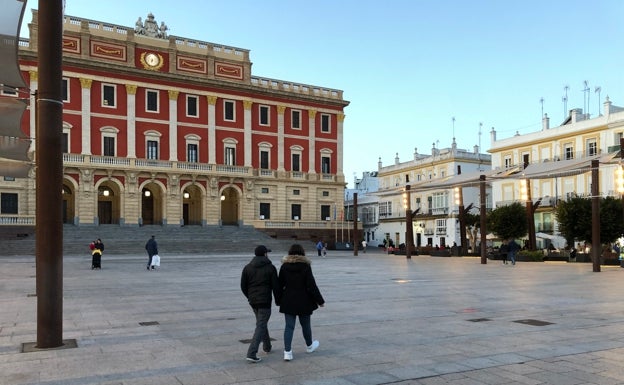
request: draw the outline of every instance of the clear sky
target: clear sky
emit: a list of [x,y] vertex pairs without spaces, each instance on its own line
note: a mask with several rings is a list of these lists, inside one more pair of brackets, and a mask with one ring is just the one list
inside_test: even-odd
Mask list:
[[[440,148],[450,147],[454,135],[460,148],[471,150],[479,144],[484,152],[490,147],[490,130],[495,127],[498,139],[541,130],[542,109],[551,118],[550,127],[558,126],[564,119],[564,94],[567,85],[567,109],[588,107],[592,117],[598,115],[600,102],[608,95],[615,105],[624,106],[624,1],[620,0],[376,0],[240,0],[234,1],[188,0],[166,1],[109,0],[105,1],[66,0],[65,14],[133,27],[137,19],[152,12],[157,22],[165,21],[172,35],[248,49],[253,63],[252,74],[258,76],[343,90],[350,105],[345,109],[344,134],[344,174],[349,185],[365,171],[376,171],[379,157],[385,166],[393,164],[396,152],[402,162],[412,159],[415,147],[421,153],[430,153],[433,144]],[[38,8],[38,1],[28,0],[23,26],[31,21],[30,8]]]

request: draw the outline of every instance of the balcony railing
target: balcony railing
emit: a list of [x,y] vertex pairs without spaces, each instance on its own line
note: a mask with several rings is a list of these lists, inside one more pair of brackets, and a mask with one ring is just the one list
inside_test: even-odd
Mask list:
[[274,170],[262,169],[254,169],[250,167],[218,164],[211,164],[195,162],[169,161],[152,159],[126,158],[106,156],[63,153],[63,165],[97,167],[106,169],[125,170],[136,170],[137,168],[146,171],[156,171],[161,172],[165,170],[204,175],[209,174],[227,174],[241,176],[260,176],[267,178],[289,177],[293,179],[328,182],[334,182],[338,179],[336,175],[332,174],[310,174],[298,171],[294,171],[283,173],[279,173]]

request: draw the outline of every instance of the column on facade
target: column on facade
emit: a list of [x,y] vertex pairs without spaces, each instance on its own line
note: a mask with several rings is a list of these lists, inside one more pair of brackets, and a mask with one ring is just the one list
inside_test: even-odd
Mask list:
[[178,161],[178,157],[177,150],[178,149],[177,142],[178,137],[177,136],[177,102],[179,91],[175,90],[168,90],[169,100],[169,141],[170,161]]
[[207,95],[208,107],[208,164],[216,164],[216,108],[217,96]]
[[244,167],[252,167],[252,119],[252,108],[253,102],[249,100],[246,100],[243,102],[244,106]]
[[315,168],[316,145],[315,141],[316,139],[315,122],[315,118],[318,111],[314,109],[309,109],[309,143],[308,147],[309,155],[308,153],[309,159],[309,168],[308,173],[312,174],[316,173]]
[[[343,123],[345,116],[342,112],[337,115],[337,149],[344,149]],[[337,176],[343,175],[343,151],[337,150],[337,157],[336,162],[337,168],[336,172]]]
[[90,122],[91,112],[91,91],[92,79],[80,78],[82,96],[81,123],[82,127],[81,131],[82,135],[82,155],[91,155],[90,147],[91,145],[91,126]]
[[284,114],[286,107],[282,105],[277,105],[278,118],[277,116],[278,121],[278,125],[277,150],[278,162],[277,167],[277,171],[285,171],[285,165],[284,160],[285,154],[284,131]]
[[[29,111],[30,117],[29,138],[36,138],[36,97],[35,99],[36,92],[35,92],[38,88],[38,72],[34,71],[29,71],[30,83],[30,92],[29,103],[30,107]],[[35,151],[36,140],[32,140],[30,145],[29,152]]]
[[127,122],[127,158],[136,158],[136,97],[137,85],[126,84],[127,102],[126,112]]

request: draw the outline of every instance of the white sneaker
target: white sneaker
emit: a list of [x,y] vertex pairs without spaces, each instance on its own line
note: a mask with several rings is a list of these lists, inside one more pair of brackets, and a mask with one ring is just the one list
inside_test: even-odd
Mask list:
[[307,346],[307,350],[306,348],[307,353],[311,353],[315,351],[319,346],[320,344],[318,340],[314,340],[310,346]]
[[284,351],[284,361],[291,361],[293,358],[292,350],[290,351]]

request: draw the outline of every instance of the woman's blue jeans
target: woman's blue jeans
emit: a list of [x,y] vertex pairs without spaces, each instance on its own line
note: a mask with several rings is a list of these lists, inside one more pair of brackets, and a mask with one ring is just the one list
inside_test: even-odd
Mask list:
[[[285,351],[292,351],[292,342],[297,315],[285,314],[285,318],[284,341]],[[302,328],[303,335],[306,343],[306,346],[310,346],[313,342],[312,337],[310,315],[299,315],[299,322]]]

